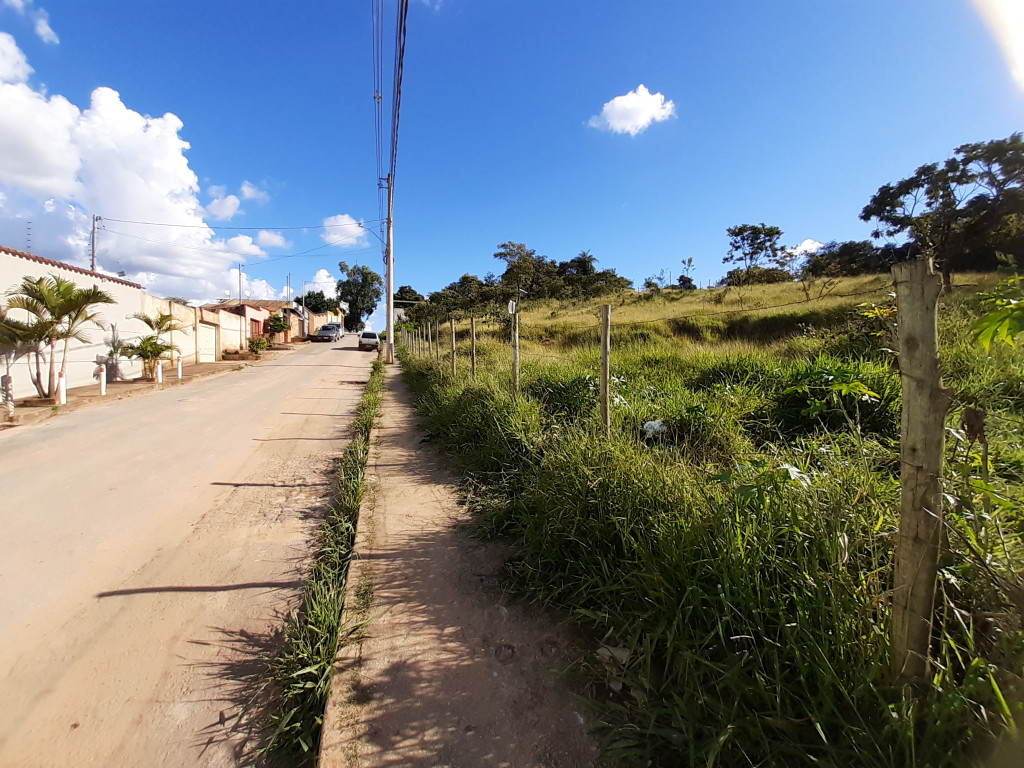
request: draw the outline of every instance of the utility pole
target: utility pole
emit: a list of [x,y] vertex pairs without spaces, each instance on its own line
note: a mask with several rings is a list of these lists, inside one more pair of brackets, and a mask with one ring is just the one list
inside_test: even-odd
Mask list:
[[97,268],[96,248],[97,234],[97,228],[98,222],[102,220],[100,216],[96,215],[93,215],[91,237],[91,270],[95,272]]
[[239,352],[244,352],[244,345],[245,323],[246,318],[242,303],[242,263],[239,261],[238,266],[239,292],[239,305],[238,305],[240,317],[240,341]]
[[390,173],[387,178],[387,232],[386,255],[386,337],[385,362],[391,364],[395,362],[394,347],[394,250],[393,227],[393,177]]
[[302,313],[303,335],[304,337],[308,336],[308,324],[305,300],[306,296],[305,286],[307,281],[303,281],[302,286]]

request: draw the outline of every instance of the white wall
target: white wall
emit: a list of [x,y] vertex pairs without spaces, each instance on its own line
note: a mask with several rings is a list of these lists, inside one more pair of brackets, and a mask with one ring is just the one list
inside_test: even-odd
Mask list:
[[[66,374],[68,388],[98,384],[97,356],[106,354],[111,325],[115,323],[122,340],[133,341],[151,332],[145,324],[130,316],[137,313],[172,312],[181,323],[190,329],[189,333],[175,332],[172,341],[179,346],[185,363],[195,361],[195,338],[194,327],[196,310],[148,295],[140,288],[93,273],[87,274],[55,264],[44,263],[12,254],[0,249],[0,300],[6,305],[6,293],[20,285],[24,277],[38,278],[56,275],[72,281],[80,287],[94,286],[112,296],[117,303],[97,306],[104,327],[88,326],[85,331],[88,341],[84,343],[72,341],[68,351]],[[34,354],[18,360],[13,370],[15,398],[33,396],[37,394],[29,376],[29,362],[34,362]],[[141,362],[124,360],[121,366],[123,376],[130,379],[142,374]],[[63,348],[62,342],[57,348],[56,365],[59,371]],[[10,314],[19,319],[28,319],[25,313],[13,309]],[[48,378],[48,360],[43,359],[43,381]]]

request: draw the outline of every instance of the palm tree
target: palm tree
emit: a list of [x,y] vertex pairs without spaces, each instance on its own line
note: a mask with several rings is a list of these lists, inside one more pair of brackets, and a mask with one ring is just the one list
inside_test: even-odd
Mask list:
[[29,324],[10,317],[4,307],[0,306],[0,357],[4,360],[5,372],[0,378],[0,393],[4,402],[8,421],[12,421],[14,416],[14,399],[12,369],[18,359],[39,346],[31,337]]
[[143,361],[143,376],[150,379],[155,377],[157,361],[168,352],[179,350],[176,345],[161,341],[157,335],[149,335],[141,338],[134,344],[127,344],[122,347],[122,353],[130,359],[137,357]]
[[[95,305],[116,303],[110,295],[96,287],[80,288],[73,282],[55,275],[37,278],[24,277],[20,286],[10,292],[9,308],[24,310],[30,314],[30,336],[37,341],[33,353],[35,357],[35,374],[31,377],[41,397],[56,398],[56,351],[58,342],[63,340],[63,347],[60,373],[66,373],[67,355],[71,340],[87,342],[86,326],[91,324],[103,327]],[[49,378],[47,387],[42,387],[41,360],[45,346],[49,348]]]
[[140,320],[153,331],[158,340],[165,333],[170,333],[175,331],[186,332],[188,327],[184,325],[173,316],[175,315],[168,313],[157,313],[151,316],[143,313],[135,313],[130,317]]

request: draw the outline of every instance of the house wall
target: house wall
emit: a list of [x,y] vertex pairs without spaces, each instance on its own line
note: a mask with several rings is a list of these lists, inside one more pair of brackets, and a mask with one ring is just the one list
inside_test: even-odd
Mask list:
[[[69,389],[98,383],[97,357],[106,355],[112,328],[115,324],[122,341],[132,342],[152,332],[143,322],[131,316],[137,314],[171,313],[187,330],[172,332],[167,339],[178,347],[184,363],[191,364],[197,360],[198,344],[197,322],[218,326],[218,361],[224,351],[246,347],[250,320],[264,321],[271,313],[265,309],[247,308],[246,317],[227,311],[214,311],[184,306],[148,294],[138,285],[54,263],[44,263],[11,253],[0,246],[0,302],[8,290],[17,288],[25,277],[35,278],[55,275],[72,281],[79,287],[95,286],[109,294],[116,303],[97,307],[104,327],[89,326],[85,332],[89,339],[84,343],[72,341],[68,350],[66,374]],[[15,398],[29,397],[37,394],[29,376],[28,362],[34,356],[27,356],[18,360],[12,371]],[[134,378],[142,375],[141,361],[122,360],[120,367],[123,378]],[[28,319],[27,313],[12,309],[11,315],[18,319]],[[43,380],[48,376],[48,360],[43,359]],[[60,345],[55,359],[59,370],[62,353]]]

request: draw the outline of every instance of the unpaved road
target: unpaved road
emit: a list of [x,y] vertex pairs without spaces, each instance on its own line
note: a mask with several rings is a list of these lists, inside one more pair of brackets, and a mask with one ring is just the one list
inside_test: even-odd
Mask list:
[[0,432],[0,695],[0,766],[236,766],[245,735],[238,717],[238,702],[253,671],[250,646],[280,622],[280,614],[295,604],[309,533],[326,490],[325,470],[343,448],[350,417],[369,372],[371,356],[354,350],[354,335],[337,344],[312,345],[262,365],[154,393],[61,415],[39,425]]

